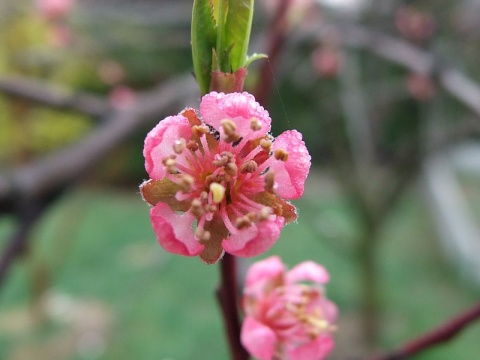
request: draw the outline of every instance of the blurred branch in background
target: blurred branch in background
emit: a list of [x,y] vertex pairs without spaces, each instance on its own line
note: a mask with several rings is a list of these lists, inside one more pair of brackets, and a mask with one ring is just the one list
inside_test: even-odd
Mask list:
[[[79,142],[36,161],[0,175],[0,214],[13,213],[20,217],[17,234],[11,240],[0,262],[1,275],[0,282],[5,275],[14,258],[20,255],[29,233],[40,213],[47,208],[43,207],[34,214],[22,221],[24,211],[48,199],[52,200],[59,196],[66,188],[76,183],[109,154],[147,125],[156,123],[157,119],[174,108],[184,105],[197,94],[193,79],[188,75],[173,78],[157,88],[139,95],[132,106],[119,110],[111,109],[106,101],[101,102],[94,97],[82,96],[57,96],[61,91],[47,84],[40,85],[37,81],[19,80],[12,80],[0,81],[3,86],[0,90],[49,106],[72,109],[91,115],[94,107],[97,116],[103,120],[100,124]],[[88,99],[87,105],[74,99]],[[105,109],[102,113],[97,109]],[[177,96],[181,93],[182,97]]]

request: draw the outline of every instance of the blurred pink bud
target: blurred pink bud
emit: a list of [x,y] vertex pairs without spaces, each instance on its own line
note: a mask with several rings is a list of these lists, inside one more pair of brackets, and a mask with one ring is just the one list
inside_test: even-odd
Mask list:
[[37,0],[37,6],[40,12],[45,18],[50,20],[54,20],[66,17],[69,14],[73,7],[75,0]]
[[139,186],[144,198],[152,207],[150,213],[152,226],[161,246],[169,252],[186,256],[199,256],[205,263],[215,263],[227,252],[236,256],[249,257],[264,253],[277,241],[285,224],[297,219],[296,208],[286,200],[297,199],[303,194],[305,181],[311,165],[311,158],[299,132],[292,130],[283,132],[276,139],[269,135],[271,120],[268,112],[249,93],[223,93],[211,92],[202,98],[199,112],[189,108],[174,116],[170,116],[163,120],[147,135],[144,148],[145,166],[151,179]]
[[314,70],[321,76],[328,77],[332,77],[336,76],[340,72],[342,65],[342,59],[340,51],[336,48],[330,47],[320,47],[313,52],[311,59]]
[[395,24],[399,32],[407,39],[415,41],[424,41],[430,38],[434,34],[436,26],[434,18],[431,13],[422,12],[412,7],[405,6],[398,9],[395,15]]
[[130,88],[126,86],[117,86],[111,91],[108,97],[111,106],[116,109],[125,109],[131,106],[135,102],[136,96],[135,92]]
[[407,78],[407,88],[411,96],[420,101],[426,101],[430,99],[434,96],[436,91],[434,83],[431,78],[426,75],[415,73],[410,73]]
[[70,29],[66,26],[58,23],[54,23],[49,27],[48,38],[48,42],[54,47],[63,48],[71,44],[72,40],[72,33]]
[[98,74],[101,80],[106,84],[111,86],[116,85],[120,83],[124,80],[125,76],[125,71],[123,67],[118,63],[112,60],[108,60],[101,62],[98,68]]
[[311,261],[302,262],[288,272],[279,257],[273,256],[254,263],[247,272],[245,289],[242,304],[246,316],[241,331],[241,340],[243,345],[251,355],[261,360],[320,360],[325,358],[334,347],[332,333],[335,329],[334,323],[337,317],[337,307],[326,298],[324,286],[329,280],[329,275],[323,267]]

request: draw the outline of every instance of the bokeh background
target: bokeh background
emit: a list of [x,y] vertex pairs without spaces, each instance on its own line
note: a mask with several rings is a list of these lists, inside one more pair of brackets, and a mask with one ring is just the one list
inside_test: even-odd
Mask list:
[[[9,360],[104,359],[228,359],[228,352],[214,294],[218,281],[219,266],[207,266],[198,259],[169,255],[158,246],[149,222],[148,207],[139,196],[138,185],[147,175],[143,166],[142,147],[146,132],[167,115],[177,113],[186,106],[197,107],[199,99],[192,73],[190,27],[192,1],[186,0],[1,0],[0,11],[0,252],[0,358]],[[302,132],[314,162],[303,199],[295,202],[300,212],[298,223],[287,226],[278,243],[262,257],[277,254],[290,266],[309,258],[325,265],[332,276],[327,295],[341,308],[335,350],[330,359],[361,359],[375,351],[392,349],[472,306],[480,296],[480,146],[480,70],[480,0],[444,0],[291,0],[286,11],[282,10],[283,0],[256,0],[250,52],[270,53],[270,58],[252,63],[246,85],[268,109],[273,119],[273,135],[294,127]],[[419,355],[418,360],[475,359],[479,353],[480,323],[469,327],[450,343]],[[253,258],[241,262],[241,276]]]

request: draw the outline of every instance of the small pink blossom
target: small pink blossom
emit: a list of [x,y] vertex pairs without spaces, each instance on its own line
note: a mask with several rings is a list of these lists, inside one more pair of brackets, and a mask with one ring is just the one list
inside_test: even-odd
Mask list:
[[285,223],[295,220],[297,216],[295,207],[285,200],[297,199],[303,194],[305,181],[309,171],[311,160],[300,133],[294,130],[286,131],[275,139],[269,135],[271,120],[267,111],[255,101],[254,97],[246,92],[228,94],[212,92],[203,97],[198,112],[188,107],[178,115],[166,117],[146,137],[144,150],[145,166],[151,179],[139,186],[144,199],[153,206],[150,213],[152,225],[161,246],[169,252],[187,256],[198,256],[207,263],[215,263],[225,252],[242,257],[256,256],[268,250],[277,240]]
[[247,272],[245,289],[242,304],[246,316],[241,331],[241,342],[251,355],[261,360],[279,359],[284,360],[320,360],[325,358],[333,348],[334,344],[332,334],[337,314],[337,307],[326,298],[323,286],[329,281],[329,275],[323,267],[311,261],[302,262],[288,272],[279,257],[273,256],[256,263]]
[[66,17],[73,7],[75,0],[37,0],[37,5],[40,12],[45,18],[50,20],[54,20]]

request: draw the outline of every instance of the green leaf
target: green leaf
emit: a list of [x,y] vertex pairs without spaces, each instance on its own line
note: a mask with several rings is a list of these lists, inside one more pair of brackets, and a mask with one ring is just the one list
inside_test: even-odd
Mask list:
[[253,15],[254,0],[228,0],[228,8],[226,9],[227,15],[224,29],[223,50],[230,49],[229,53],[227,55],[229,60],[228,62],[229,68],[221,70],[233,72],[244,66],[246,61]]
[[217,16],[214,6],[219,1],[201,0],[194,0],[192,18],[191,34],[192,42],[192,51],[194,70],[201,94],[203,95],[209,92],[212,67],[212,50],[216,47],[217,31],[217,26],[215,20]]
[[244,66],[244,67],[248,67],[252,62],[260,59],[264,59],[268,58],[268,55],[260,53],[255,53],[247,57]]

